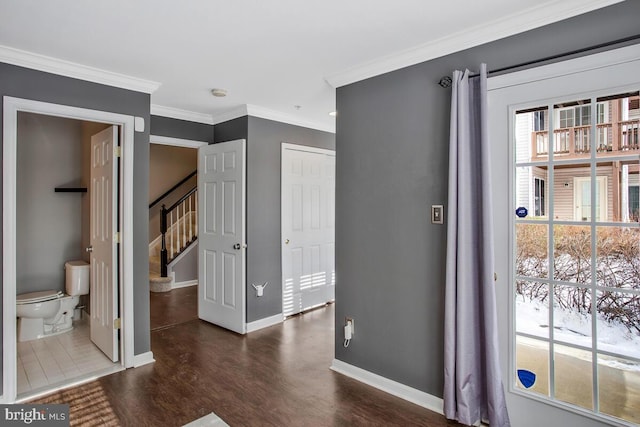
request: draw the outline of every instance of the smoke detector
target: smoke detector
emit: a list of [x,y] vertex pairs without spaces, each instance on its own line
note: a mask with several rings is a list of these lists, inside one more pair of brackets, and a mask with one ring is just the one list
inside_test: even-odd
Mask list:
[[215,88],[211,90],[211,94],[216,97],[224,97],[227,95],[227,91],[225,89]]

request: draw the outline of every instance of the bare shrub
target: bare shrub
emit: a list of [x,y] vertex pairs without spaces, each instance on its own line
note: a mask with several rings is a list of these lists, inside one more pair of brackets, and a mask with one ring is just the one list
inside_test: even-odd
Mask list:
[[[592,313],[592,302],[595,296],[597,310],[607,321],[623,323],[630,331],[640,332],[640,295],[624,291],[633,290],[640,291],[640,230],[636,228],[614,227],[598,227],[596,241],[596,278],[598,287],[615,288],[615,291],[604,289],[597,291],[597,297],[593,294],[594,290],[583,285],[591,285],[592,275],[591,257],[592,253],[590,227],[574,226],[561,225],[554,227],[554,248],[553,279],[577,284],[574,286],[554,286],[554,305],[580,313]],[[543,224],[516,224],[516,274],[521,277],[538,278],[548,278],[548,226]],[[545,302],[549,296],[549,286],[535,281],[517,280],[516,285],[517,294],[530,299]]]

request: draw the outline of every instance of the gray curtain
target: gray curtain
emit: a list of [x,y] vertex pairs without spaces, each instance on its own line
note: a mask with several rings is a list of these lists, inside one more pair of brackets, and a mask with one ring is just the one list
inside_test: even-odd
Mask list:
[[452,86],[450,139],[447,256],[445,310],[445,364],[444,411],[446,417],[467,425],[474,425],[487,421],[493,426],[510,426],[500,371],[494,279],[494,262],[492,200],[487,123],[486,65],[482,64],[479,78],[469,78],[469,71],[454,71]]

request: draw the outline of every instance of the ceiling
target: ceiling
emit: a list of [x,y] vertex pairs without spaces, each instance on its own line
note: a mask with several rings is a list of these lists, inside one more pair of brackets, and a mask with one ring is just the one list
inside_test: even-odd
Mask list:
[[[225,0],[120,0],[98,1],[66,0],[0,0],[0,61],[23,65],[26,52],[69,62],[89,68],[91,76],[104,70],[161,84],[152,94],[152,113],[213,123],[249,113],[328,131],[335,129],[335,119],[327,114],[335,109],[335,87],[463,49],[618,2],[620,0],[562,0],[535,2],[528,0],[387,0]],[[209,91],[214,88],[227,89],[228,96],[216,99]]]

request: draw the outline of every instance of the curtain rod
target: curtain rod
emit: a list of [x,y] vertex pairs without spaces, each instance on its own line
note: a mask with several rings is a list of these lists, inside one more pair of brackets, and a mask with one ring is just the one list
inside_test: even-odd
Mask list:
[[[486,73],[489,75],[503,72],[558,59],[579,54],[628,42],[638,40],[640,40],[640,34],[631,36],[583,48],[534,60],[496,69]],[[438,84],[444,88],[450,87],[452,83],[451,77],[447,76],[441,78]],[[480,75],[476,73],[469,75],[470,78],[478,77]]]

